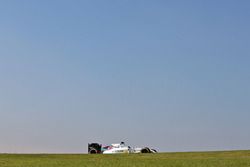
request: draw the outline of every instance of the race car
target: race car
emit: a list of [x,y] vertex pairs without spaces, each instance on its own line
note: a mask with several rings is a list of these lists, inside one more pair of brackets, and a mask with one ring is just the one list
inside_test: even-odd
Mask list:
[[102,147],[102,145],[97,143],[94,143],[88,144],[88,153],[91,154],[110,154],[127,153],[154,153],[158,152],[154,149],[151,149],[147,147],[141,148],[131,148],[130,146],[126,146],[124,142],[122,142],[118,144],[113,144],[106,146]]

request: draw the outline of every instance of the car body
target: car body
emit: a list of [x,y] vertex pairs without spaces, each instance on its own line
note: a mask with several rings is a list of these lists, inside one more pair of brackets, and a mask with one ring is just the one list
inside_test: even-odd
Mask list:
[[105,154],[110,154],[125,153],[131,153],[132,151],[130,147],[129,146],[125,146],[125,144],[123,143],[119,144],[111,144],[111,146],[107,147],[109,148],[102,153]]
[[[126,146],[124,142],[122,142],[117,144],[113,144],[106,146],[102,147],[102,145],[97,143],[94,143],[88,144],[88,148],[89,154],[112,154],[129,153],[156,153],[157,151],[153,149],[147,148],[149,147],[139,148],[131,148],[130,146]],[[91,145],[91,149],[90,147]]]

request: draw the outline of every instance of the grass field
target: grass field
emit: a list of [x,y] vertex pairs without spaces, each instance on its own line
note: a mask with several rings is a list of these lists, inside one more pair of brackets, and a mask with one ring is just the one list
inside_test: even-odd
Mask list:
[[24,154],[0,154],[0,167],[250,167],[250,151],[227,151],[225,152],[201,152],[179,153],[169,153],[147,154],[106,155],[98,155],[76,154],[36,154],[32,155]]

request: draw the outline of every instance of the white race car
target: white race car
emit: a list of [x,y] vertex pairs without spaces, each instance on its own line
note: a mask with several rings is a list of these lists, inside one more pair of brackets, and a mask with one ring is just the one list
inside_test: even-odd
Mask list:
[[[90,154],[97,153],[110,154],[127,153],[156,153],[157,151],[153,149],[147,148],[149,147],[141,148],[131,148],[130,146],[126,146],[124,142],[122,142],[118,144],[112,144],[108,146],[102,147],[102,145],[98,145],[97,143],[91,144],[89,144],[89,152]],[[98,148],[95,148],[91,146],[96,145],[98,146]]]

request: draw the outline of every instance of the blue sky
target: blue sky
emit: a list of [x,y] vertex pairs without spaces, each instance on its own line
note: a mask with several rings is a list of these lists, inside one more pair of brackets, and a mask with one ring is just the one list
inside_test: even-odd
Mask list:
[[56,0],[50,1],[13,0],[0,2],[0,137],[0,152],[31,153],[43,152],[70,153],[86,152],[87,142],[98,142],[106,144],[123,141],[132,146],[149,146],[161,151],[185,151],[239,149],[250,149],[250,120],[250,25],[249,21],[250,13],[250,2],[246,0],[238,1],[227,0],[213,1],[165,1],[161,0],[153,1],[132,0],[116,1],[70,1]]

